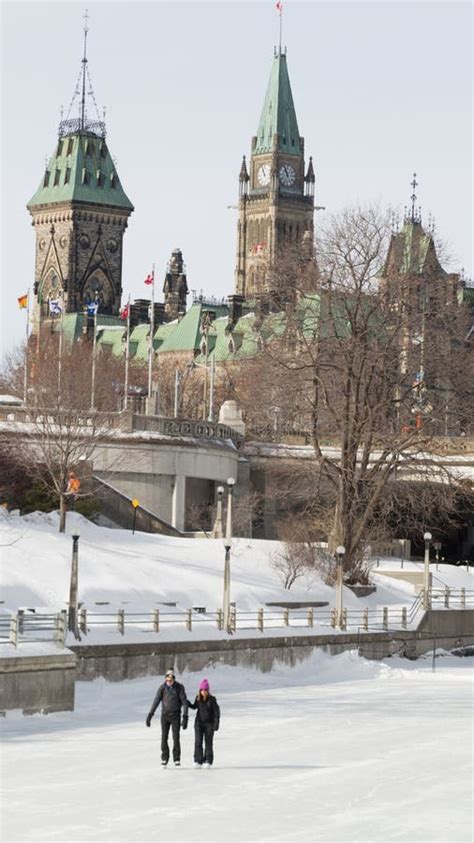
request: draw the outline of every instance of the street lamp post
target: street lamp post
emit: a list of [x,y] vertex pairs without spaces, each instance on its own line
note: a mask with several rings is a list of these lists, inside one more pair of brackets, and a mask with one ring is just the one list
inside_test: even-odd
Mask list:
[[224,547],[225,546],[224,580],[223,613],[224,628],[229,633],[231,632],[230,625],[230,555],[232,536],[232,514],[233,490],[235,483],[235,479],[231,477],[227,480],[228,493],[227,500],[226,527]]
[[424,606],[425,610],[430,608],[430,581],[429,566],[430,544],[433,535],[429,532],[425,532],[424,535],[425,548],[424,553],[424,566],[423,589]]
[[442,546],[440,541],[436,541],[432,543],[435,550],[436,566],[436,570],[438,570],[439,562],[439,556],[440,550]]
[[223,538],[222,508],[222,504],[224,491],[224,487],[220,485],[217,489],[217,506],[216,517],[213,528],[212,534],[214,538]]
[[340,628],[342,628],[343,618],[343,559],[345,552],[345,547],[341,545],[336,548],[337,569],[336,586],[336,625]]
[[78,583],[78,547],[80,535],[78,531],[72,535],[73,546],[72,547],[72,557],[70,583],[68,621],[68,630],[74,634],[77,639],[79,636],[77,622]]

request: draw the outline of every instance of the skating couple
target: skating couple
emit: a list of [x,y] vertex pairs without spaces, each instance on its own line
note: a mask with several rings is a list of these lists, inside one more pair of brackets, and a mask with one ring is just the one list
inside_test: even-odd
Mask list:
[[214,733],[219,729],[220,710],[215,697],[210,694],[210,687],[207,679],[203,679],[200,683],[198,693],[193,704],[188,700],[184,686],[177,681],[173,670],[168,670],[165,676],[165,682],[159,687],[146,720],[147,727],[151,727],[151,720],[157,708],[161,702],[161,762],[163,767],[167,766],[170,756],[168,741],[169,733],[171,728],[173,739],[173,760],[175,766],[180,766],[181,749],[180,744],[180,728],[186,729],[188,724],[188,709],[197,710],[194,724],[195,736],[194,761],[196,767],[211,767],[214,759],[213,746]]

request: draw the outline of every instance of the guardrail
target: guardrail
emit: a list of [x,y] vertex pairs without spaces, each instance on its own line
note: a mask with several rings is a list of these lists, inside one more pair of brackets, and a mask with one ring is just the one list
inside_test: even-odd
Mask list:
[[[100,630],[125,636],[127,632],[134,630],[141,632],[160,634],[167,626],[186,630],[190,633],[202,626],[224,632],[224,618],[222,609],[208,612],[204,606],[172,611],[156,608],[147,612],[127,612],[122,607],[113,612],[95,612],[81,606],[77,615],[77,633],[84,636]],[[231,605],[229,629],[233,632],[253,630],[263,633],[275,629],[337,629],[336,609],[332,608],[279,609],[262,607],[251,611],[242,611]],[[20,609],[17,613],[0,615],[0,643],[9,643],[16,647],[19,643],[51,641],[64,648],[67,631],[67,612],[50,613],[33,612],[29,614]],[[421,593],[409,607],[383,607],[375,610],[363,609],[343,609],[339,628],[343,630],[364,631],[380,631],[412,628],[419,615],[425,611],[424,597]],[[432,589],[430,593],[430,608],[434,610],[474,608],[474,590],[462,589],[446,589]]]

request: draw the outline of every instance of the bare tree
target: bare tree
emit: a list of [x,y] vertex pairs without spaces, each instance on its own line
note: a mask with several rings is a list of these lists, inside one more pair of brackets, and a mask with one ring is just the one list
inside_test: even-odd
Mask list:
[[[355,208],[331,218],[320,232],[316,245],[317,265],[305,254],[288,251],[273,269],[273,283],[281,302],[287,289],[285,305],[262,321],[260,331],[264,352],[250,365],[261,370],[246,381],[259,386],[246,406],[258,421],[271,406],[278,409],[280,420],[307,428],[315,457],[306,468],[311,472],[313,493],[309,492],[305,508],[312,525],[326,534],[331,550],[342,544],[345,548],[346,579],[357,579],[364,573],[363,547],[387,520],[383,500],[390,485],[398,480],[448,481],[449,476],[441,464],[435,436],[437,429],[434,409],[436,379],[445,381],[452,390],[449,368],[455,369],[454,352],[462,341],[460,311],[453,297],[428,295],[419,283],[408,288],[380,283],[390,235],[389,216],[373,208]],[[302,468],[294,468],[295,484]]]
[[90,350],[80,343],[63,348],[59,359],[57,343],[51,341],[34,360],[29,406],[25,410],[23,423],[3,423],[0,436],[0,451],[3,461],[10,466],[10,472],[23,472],[30,482],[43,486],[51,497],[56,496],[59,502],[60,516],[59,531],[65,532],[67,501],[93,494],[91,483],[93,455],[98,444],[114,436],[108,413],[90,412]]

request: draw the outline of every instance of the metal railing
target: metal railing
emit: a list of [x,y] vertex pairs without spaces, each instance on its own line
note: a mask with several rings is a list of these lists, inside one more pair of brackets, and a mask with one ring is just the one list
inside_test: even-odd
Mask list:
[[[345,631],[381,631],[413,628],[420,615],[425,613],[424,596],[421,592],[410,606],[383,607],[372,610],[368,608],[356,609],[344,609],[339,624],[335,608],[307,608],[301,609],[260,607],[250,611],[242,611],[231,605],[229,632],[256,631],[262,633],[277,629],[294,630],[318,630],[322,633],[338,629]],[[84,637],[102,630],[123,636],[132,631],[147,634],[151,633],[158,634],[167,628],[184,629],[190,633],[199,628],[217,629],[224,632],[223,610],[208,611],[203,607],[169,610],[154,608],[147,612],[128,612],[121,607],[114,611],[92,611],[82,606],[77,613],[77,633]],[[19,643],[51,641],[64,648],[67,631],[67,614],[65,610],[57,613],[27,612],[20,610],[15,613],[0,615],[0,643],[10,643],[16,647]],[[474,608],[474,590],[447,588],[430,590],[429,607],[434,610]]]

